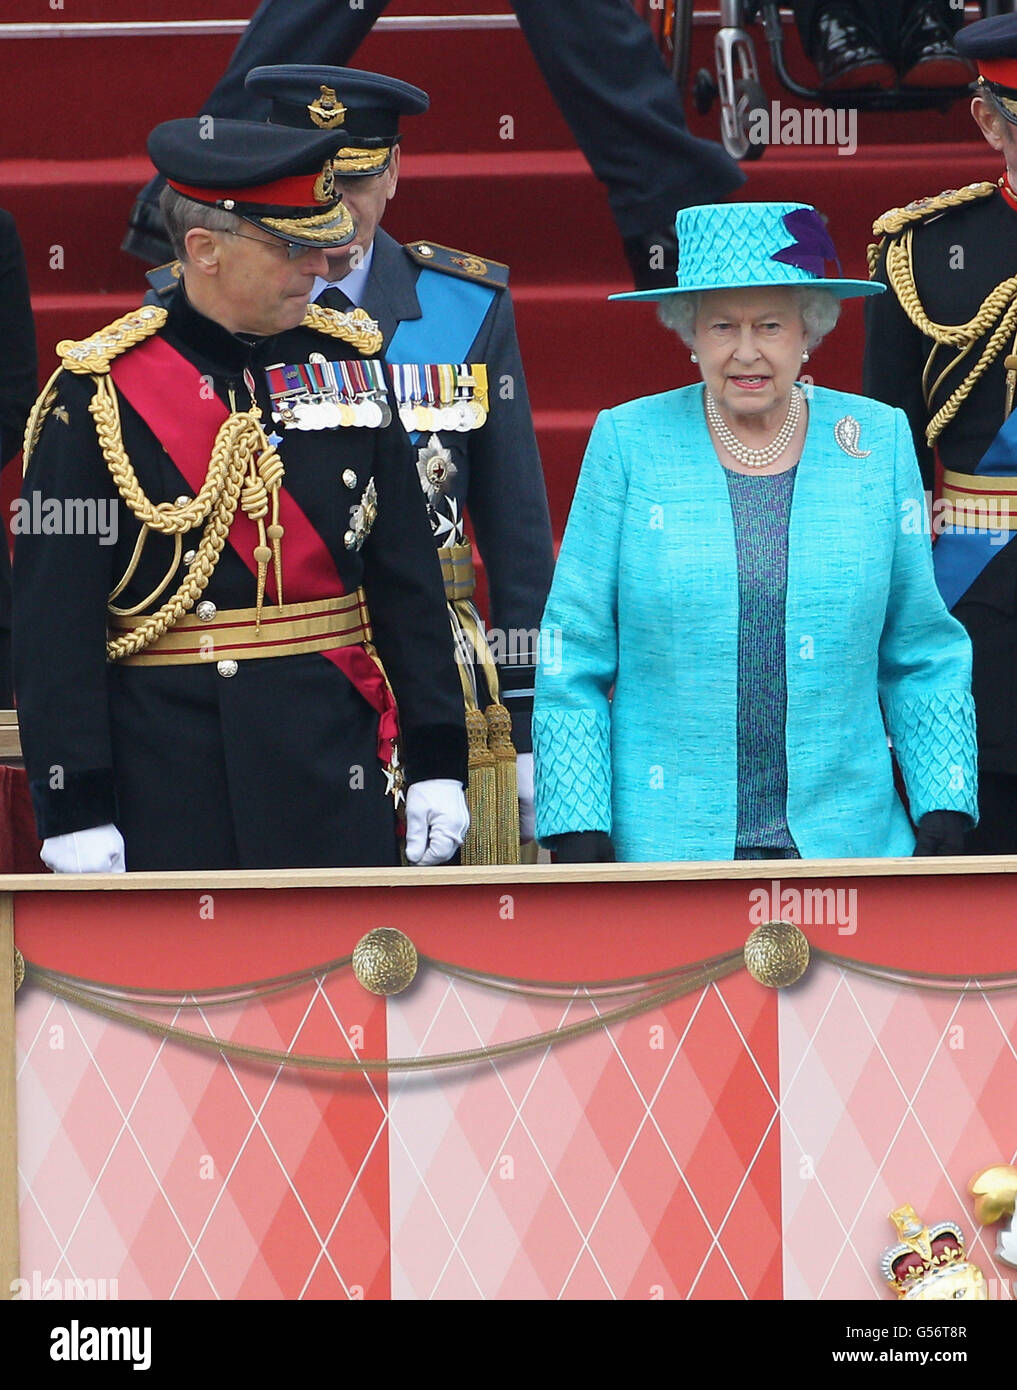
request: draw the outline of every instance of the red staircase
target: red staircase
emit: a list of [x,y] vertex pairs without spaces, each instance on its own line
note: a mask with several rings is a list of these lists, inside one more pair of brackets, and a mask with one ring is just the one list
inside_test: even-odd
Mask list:
[[[577,151],[518,30],[450,32],[395,32],[377,28],[358,52],[356,63],[417,82],[433,97],[430,113],[407,124],[401,187],[385,226],[401,240],[422,236],[510,263],[524,361],[535,412],[556,533],[561,532],[589,427],[598,408],[694,379],[686,351],[656,323],[652,306],[605,303],[607,294],[630,285],[604,192]],[[37,319],[41,373],[48,376],[57,339],[84,335],[135,305],[144,291],[144,266],[118,249],[134,194],[151,172],[143,148],[148,130],[161,119],[196,112],[230,56],[236,37],[43,37],[2,39],[8,116],[0,160],[0,204],[14,213],[26,248]],[[827,215],[846,273],[863,277],[872,218],[896,203],[999,173],[997,157],[981,141],[962,101],[948,112],[860,116],[857,153],[846,157],[830,147],[774,146],[748,170],[745,198],[811,200]],[[80,0],[59,11],[39,1],[14,13],[9,0],[0,13],[0,23],[246,19],[255,0]],[[859,389],[862,310],[849,302],[841,326],[813,358],[816,381],[849,389]],[[506,12],[507,0],[393,0],[387,16]],[[759,30],[755,44],[764,86],[783,111],[801,105],[778,89]],[[710,64],[715,20],[696,25],[692,68]],[[718,137],[717,110],[689,121],[696,133]],[[792,28],[787,29],[792,70],[807,74]],[[502,138],[511,115],[513,139]]]

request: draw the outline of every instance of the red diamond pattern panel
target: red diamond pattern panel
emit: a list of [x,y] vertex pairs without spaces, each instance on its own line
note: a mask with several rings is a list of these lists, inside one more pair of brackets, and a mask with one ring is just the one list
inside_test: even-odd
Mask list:
[[993,1163],[1016,1161],[1013,1095],[1017,1092],[1017,997],[1012,993],[959,995],[898,988],[823,964],[779,999],[785,1298],[862,1299],[893,1297],[879,1274],[880,1255],[896,1238],[887,1213],[908,1202],[925,1221],[958,1220],[965,1234],[969,1252],[987,1276],[991,1298],[1012,1298],[1014,1271],[994,1258],[995,1236],[975,1225],[966,1185],[973,1173]]
[[[390,1083],[392,1291],[394,1298],[637,1299],[781,1296],[774,997],[741,975],[614,1028],[598,1030],[568,1043],[458,1071],[396,1077]],[[581,997],[555,1002],[524,1000],[433,974],[388,1004],[390,1052],[400,1056],[461,1050],[530,1035],[593,1016],[595,1005]]]
[[[119,1298],[386,1298],[389,1292],[386,1084],[382,1078],[312,1074],[220,1058],[107,1021],[26,986],[17,1001],[22,1277],[116,1280]],[[385,1055],[385,1009],[347,976],[236,1007],[170,1010],[159,1015],[191,1031],[222,1037],[236,1043],[334,1056]]]

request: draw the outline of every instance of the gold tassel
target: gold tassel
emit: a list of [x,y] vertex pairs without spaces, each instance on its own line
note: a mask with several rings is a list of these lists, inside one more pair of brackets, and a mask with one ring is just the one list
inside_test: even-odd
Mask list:
[[468,764],[469,780],[467,799],[470,816],[470,826],[462,849],[461,862],[465,865],[489,864],[495,862],[496,806],[497,801],[495,756],[488,747],[487,722],[483,713],[477,709],[468,709],[465,716],[468,741]]
[[511,716],[504,704],[496,703],[489,706],[485,713],[488,730],[488,744],[495,760],[496,794],[494,810],[495,818],[495,862],[501,864],[518,864],[520,851],[516,754],[511,737]]

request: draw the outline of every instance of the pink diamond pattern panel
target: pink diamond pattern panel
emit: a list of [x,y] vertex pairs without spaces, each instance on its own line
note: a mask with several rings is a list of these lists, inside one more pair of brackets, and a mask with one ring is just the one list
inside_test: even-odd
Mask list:
[[[393,1298],[495,1298],[642,1299],[728,1296],[780,1297],[779,1172],[773,996],[750,981],[734,978],[648,1014],[555,1046],[454,1071],[392,1077],[390,1085],[390,1166]],[[601,1007],[584,997],[532,1001],[428,971],[409,992],[388,1001],[390,1054],[405,1056],[471,1049],[593,1018]]]
[[[382,1076],[326,1075],[231,1059],[157,1038],[59,1001],[28,985],[19,993],[17,1011],[22,1268],[25,1276],[116,1279],[120,1298],[385,1298],[389,1294],[386,1082]],[[385,1055],[385,1009],[346,974],[228,1009],[206,1006],[149,1013],[193,1032],[259,1047],[343,1057]]]
[[935,993],[875,981],[816,962],[799,986],[781,993],[779,1001],[785,1298],[866,1299],[894,1297],[879,1273],[880,1254],[897,1239],[887,1213],[907,1202],[928,1222],[958,1220],[994,1297],[1011,1298],[1013,1271],[994,1258],[995,1233],[977,1228],[967,1184],[973,1173],[995,1162],[1014,1162],[1017,1140],[1013,1096],[1017,1090],[1017,998],[1013,994]]

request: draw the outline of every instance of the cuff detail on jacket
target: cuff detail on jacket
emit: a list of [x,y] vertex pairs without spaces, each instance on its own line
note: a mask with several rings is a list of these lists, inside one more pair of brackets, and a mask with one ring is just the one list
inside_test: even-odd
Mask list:
[[599,830],[610,835],[612,829],[610,731],[607,720],[588,710],[538,710],[533,715],[533,740],[535,761],[536,831],[538,839],[579,830]]
[[435,779],[456,779],[466,786],[468,781],[468,758],[465,725],[441,725],[423,725],[403,731],[402,750],[406,784]]
[[889,703],[887,710],[887,723],[908,795],[911,818],[916,825],[928,811],[951,810],[966,813],[974,825],[978,819],[977,792],[977,762],[974,703],[970,693],[947,691],[924,697],[914,696]]
[[52,786],[54,778],[34,780],[29,784],[39,838],[44,840],[55,836],[117,822],[117,809],[112,770],[106,769],[62,774],[62,786]]

